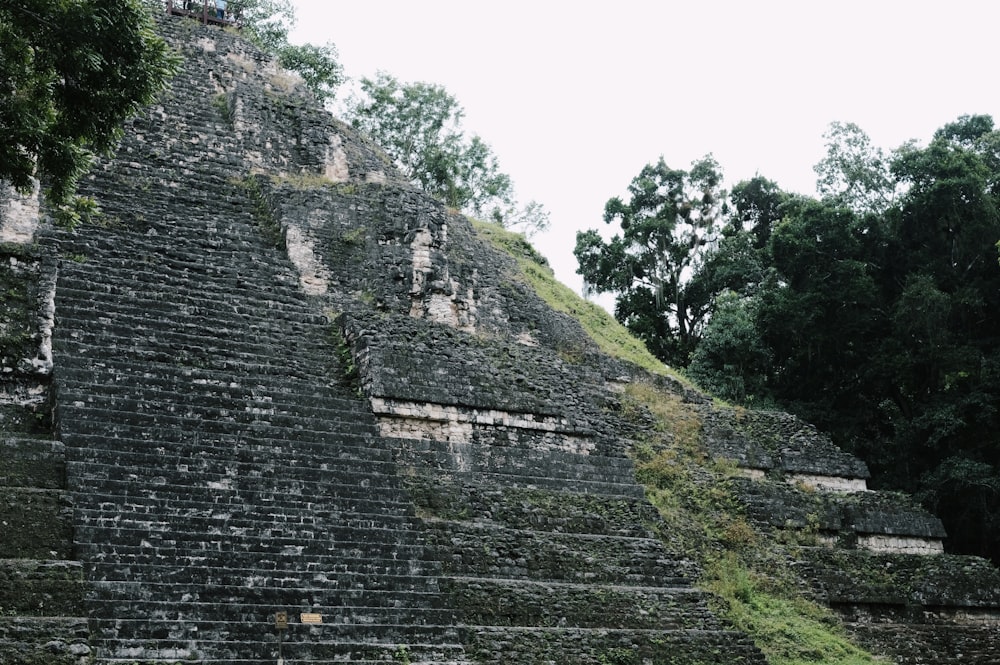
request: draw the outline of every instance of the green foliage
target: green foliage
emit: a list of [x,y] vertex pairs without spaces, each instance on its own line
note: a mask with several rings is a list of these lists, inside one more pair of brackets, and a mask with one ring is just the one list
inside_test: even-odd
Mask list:
[[638,665],[641,661],[640,657],[634,649],[622,647],[614,647],[598,655],[598,663],[601,665]]
[[890,161],[882,150],[872,145],[866,133],[854,123],[833,122],[824,137],[827,141],[827,155],[814,168],[818,176],[817,190],[823,198],[836,205],[846,207],[858,213],[876,213],[886,210],[892,203],[897,189],[890,173]]
[[360,374],[360,370],[355,360],[349,343],[343,329],[339,324],[335,324],[331,334],[331,338],[342,370],[343,381],[350,387],[357,396],[362,396],[362,391]]
[[219,115],[221,117],[229,121],[231,120],[229,104],[226,93],[219,93],[212,98],[212,106]]
[[514,257],[518,262],[523,276],[541,298],[552,308],[568,315],[579,321],[585,331],[602,351],[614,357],[630,362],[651,372],[659,374],[670,373],[669,369],[653,356],[643,344],[633,336],[601,307],[585,300],[556,280],[544,257],[538,254],[522,235],[508,231],[495,224],[473,221],[476,230],[496,247]]
[[831,665],[863,665],[877,662],[872,656],[849,642],[831,612],[811,602],[769,589],[771,581],[748,569],[736,555],[728,554],[715,561],[710,568],[708,588],[727,601],[725,614],[739,628],[751,636],[773,665],[802,665],[816,663]]
[[254,221],[267,241],[276,248],[285,248],[285,238],[284,231],[275,217],[272,207],[258,176],[251,175],[235,183],[241,187],[253,206],[253,217]]
[[393,654],[393,661],[401,664],[402,665],[410,665],[411,661],[411,657],[407,646],[403,645],[400,645]]
[[56,220],[61,226],[70,229],[74,228],[81,223],[87,223],[102,224],[103,214],[96,200],[92,197],[80,196],[74,196],[65,203],[54,205],[53,213]]
[[508,175],[500,171],[498,161],[490,146],[477,135],[467,137],[461,125],[464,112],[457,100],[441,86],[422,82],[404,83],[381,71],[374,79],[362,78],[361,93],[348,102],[347,116],[352,126],[363,131],[382,147],[407,178],[448,206],[477,218],[490,220],[507,227],[519,227],[530,233],[548,227],[548,214],[541,205],[533,201],[523,206],[516,204],[512,180]]
[[693,354],[688,373],[699,385],[721,398],[741,403],[753,402],[757,395],[766,394],[766,378],[770,369],[771,353],[762,341],[757,325],[756,300],[742,296],[732,291],[724,291],[716,297],[713,316]]
[[723,235],[732,236],[748,233],[753,237],[752,247],[759,249],[765,247],[773,227],[781,220],[783,207],[790,197],[779,188],[777,184],[758,175],[747,181],[742,181],[733,187],[729,197],[733,207],[727,221],[727,226],[723,230]]
[[178,62],[168,52],[165,42],[154,34],[148,10],[139,0],[107,0],[98,4],[76,0],[21,0],[0,3],[0,134],[5,138],[0,145],[0,180],[6,180],[23,193],[32,190],[32,177],[41,178],[48,186],[46,197],[63,223],[74,224],[91,205],[73,201],[78,179],[89,166],[94,154],[110,151],[121,135],[124,121],[153,100],[170,78]]
[[[828,136],[828,156],[817,166],[822,200],[785,196],[771,182],[758,178],[735,186],[718,244],[709,250],[682,290],[688,302],[710,302],[711,319],[694,345],[688,372],[702,384],[726,398],[744,403],[778,405],[831,433],[838,444],[859,455],[869,464],[875,485],[914,492],[943,518],[952,550],[1000,559],[1000,443],[1000,279],[996,250],[1000,229],[1000,135],[989,116],[964,116],[938,130],[926,147],[908,143],[888,154],[876,148],[856,125],[834,124]],[[605,246],[596,234],[577,242],[582,274],[606,278],[605,287],[622,289],[647,269],[632,258],[633,247],[644,247],[643,239]],[[649,324],[647,336],[669,336],[652,347],[661,350],[681,343],[677,329]],[[627,306],[656,304],[649,295],[619,301],[619,315]],[[627,205],[608,202],[623,220],[635,224]],[[601,250],[580,254],[580,245]]]
[[292,0],[228,0],[228,9],[237,20],[244,34],[257,45],[269,52],[276,53],[289,43],[288,36],[296,21]]
[[302,76],[306,86],[320,102],[325,102],[334,96],[338,87],[344,82],[343,68],[338,59],[338,53],[334,44],[329,42],[323,46],[308,44],[294,45],[289,42],[289,33],[297,21],[291,0],[229,0],[228,6],[246,36],[264,50],[276,56],[281,66]]
[[333,98],[337,89],[344,81],[343,67],[338,60],[338,53],[334,44],[328,42],[325,46],[316,46],[311,44],[282,46],[277,52],[279,63],[285,68],[301,75],[306,85],[321,103]]
[[646,487],[647,496],[660,513],[664,523],[652,526],[671,547],[685,552],[703,566],[704,574],[699,584],[718,596],[718,610],[752,638],[771,663],[795,665],[817,662],[845,665],[858,665],[877,662],[873,657],[850,643],[832,612],[803,597],[803,582],[795,576],[794,568],[788,565],[787,553],[771,537],[761,537],[746,519],[728,481],[735,470],[731,464],[709,464],[701,432],[700,408],[675,395],[641,383],[627,387],[625,398],[633,403],[629,411],[637,414],[642,407],[659,424],[652,428],[650,439],[633,449],[637,479]]
[[615,196],[606,203],[604,217],[605,223],[618,222],[622,233],[606,242],[597,231],[578,232],[574,253],[579,263],[578,272],[594,291],[617,293],[615,316],[635,335],[645,342],[654,355],[675,366],[685,366],[696,345],[709,312],[710,299],[694,298],[688,287],[690,275],[700,268],[707,249],[717,241],[724,193],[720,188],[722,175],[715,161],[708,156],[693,164],[690,171],[670,169],[662,158],[655,164],[649,164],[630,182],[628,203]]

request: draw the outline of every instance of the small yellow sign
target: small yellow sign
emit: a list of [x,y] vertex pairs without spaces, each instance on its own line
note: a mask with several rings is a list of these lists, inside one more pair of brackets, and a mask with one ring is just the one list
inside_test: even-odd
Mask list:
[[315,613],[300,613],[300,622],[304,624],[322,624],[323,622],[321,614]]
[[277,630],[282,630],[287,629],[288,625],[288,619],[287,612],[281,611],[275,613],[275,622]]

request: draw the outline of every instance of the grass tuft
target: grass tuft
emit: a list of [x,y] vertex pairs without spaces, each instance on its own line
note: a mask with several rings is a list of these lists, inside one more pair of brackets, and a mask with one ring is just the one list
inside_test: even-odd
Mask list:
[[495,224],[471,220],[479,236],[488,240],[498,249],[507,253],[517,260],[525,279],[539,296],[551,307],[576,319],[603,352],[611,356],[634,364],[652,373],[680,377],[675,371],[665,365],[649,352],[643,343],[631,335],[629,331],[600,306],[586,300],[555,279],[554,274],[546,259],[536,251],[522,234],[509,231]]

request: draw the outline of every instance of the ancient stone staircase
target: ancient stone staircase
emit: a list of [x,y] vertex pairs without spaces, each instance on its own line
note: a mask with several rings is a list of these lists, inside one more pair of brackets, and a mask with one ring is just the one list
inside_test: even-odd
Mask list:
[[72,536],[72,507],[64,487],[64,450],[61,443],[39,438],[11,437],[0,440],[0,544],[0,659],[7,665],[76,665],[87,662],[91,652],[88,642],[89,634],[84,608],[84,581],[80,562],[73,559]]
[[[197,215],[183,218],[184,201],[170,205],[179,215],[148,226],[145,233],[90,231],[63,240],[62,250],[86,259],[63,262],[57,287],[57,427],[69,451],[68,472],[77,507],[76,541],[96,593],[90,599],[98,657],[103,661],[272,662],[277,648],[273,617],[278,610],[322,614],[322,626],[291,625],[283,649],[293,662],[341,660],[359,662],[385,657],[403,644],[421,662],[451,662],[462,650],[449,642],[450,614],[437,611],[434,564],[421,562],[421,545],[409,505],[393,475],[390,453],[380,446],[371,416],[344,380],[329,339],[334,330],[275,265],[276,250],[250,240],[259,235],[249,223],[250,214],[213,217],[209,233]],[[204,238],[201,246],[182,238]]]
[[432,551],[438,552],[443,564],[442,588],[448,592],[451,604],[459,609],[469,653],[480,662],[557,663],[654,662],[717,663],[759,663],[764,659],[743,635],[730,630],[708,610],[705,594],[691,586],[695,566],[669,551],[642,526],[659,519],[647,502],[633,493],[634,483],[623,478],[616,494],[607,480],[599,490],[565,481],[561,489],[542,487],[511,469],[505,474],[448,473],[450,484],[440,477],[423,491],[415,491],[426,519]]
[[[57,443],[37,428],[4,426],[5,539],[0,574],[12,581],[0,602],[19,616],[0,619],[0,659],[13,664],[178,663],[334,663],[681,665],[766,662],[760,651],[712,612],[709,595],[693,586],[699,567],[666,538],[627,457],[630,436],[610,387],[631,371],[600,356],[575,322],[553,312],[519,280],[512,260],[480,244],[468,222],[399,181],[382,156],[310,103],[268,58],[228,32],[165,16],[158,27],[184,58],[183,69],[162,102],[131,123],[117,157],[101,162],[83,185],[102,205],[104,216],[72,233],[49,231],[41,243],[58,262],[53,379]],[[831,542],[799,543],[789,560],[862,641],[902,662],[997,662],[993,646],[1000,581],[985,562],[865,551],[857,543],[909,523],[907,535],[940,540],[932,518],[895,502],[843,499],[863,484],[864,466],[831,447],[783,430],[760,445],[709,426],[710,447],[717,456],[737,459],[752,478],[732,480],[763,533],[810,528]],[[989,588],[972,592],[961,585],[978,578]],[[901,645],[891,634],[903,628],[912,639]],[[30,533],[48,523],[52,538]],[[844,478],[819,478],[833,468]]]
[[[413,662],[448,663],[464,660],[450,611],[439,603],[438,565],[423,555],[422,535],[373,420],[336,356],[336,328],[300,290],[287,258],[256,223],[254,203],[239,186],[249,167],[240,157],[240,144],[216,99],[204,97],[205,77],[223,76],[193,56],[174,85],[171,102],[135,122],[118,158],[98,167],[85,188],[99,197],[107,224],[51,236],[60,253],[55,354],[58,431],[67,447],[69,484],[76,504],[75,539],[92,591],[87,600],[97,661],[272,663],[280,652],[290,662],[366,662],[390,660],[400,652]],[[290,615],[289,627],[279,635],[274,621],[278,611]],[[301,623],[300,614],[317,615],[322,623]]]
[[10,245],[0,247],[0,286],[5,296],[0,318],[0,662],[10,665],[78,665],[87,662],[91,651],[88,645],[89,634],[84,607],[84,580],[80,562],[73,559],[73,505],[66,489],[64,445],[49,436],[49,373],[51,366],[46,335],[52,264],[46,253],[37,247]]

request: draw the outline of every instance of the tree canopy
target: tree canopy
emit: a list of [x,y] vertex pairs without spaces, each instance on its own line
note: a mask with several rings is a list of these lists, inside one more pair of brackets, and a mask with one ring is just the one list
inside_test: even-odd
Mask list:
[[607,223],[617,222],[622,232],[606,242],[597,231],[578,232],[574,252],[587,287],[596,291],[618,293],[615,316],[649,347],[658,357],[675,366],[686,366],[708,314],[708,302],[692,283],[692,276],[700,270],[705,257],[718,240],[724,194],[721,188],[722,174],[715,160],[708,156],[693,164],[690,171],[670,169],[663,160],[645,166],[628,187],[629,200],[613,197],[606,204],[603,219]]
[[382,147],[410,180],[448,206],[484,220],[531,233],[548,227],[548,214],[539,203],[532,201],[523,206],[517,203],[511,178],[500,170],[498,161],[491,147],[477,135],[467,136],[462,127],[464,111],[458,101],[440,85],[419,82],[405,83],[381,71],[375,78],[363,78],[360,82],[360,93],[347,103],[347,118],[354,127],[363,131]]
[[0,0],[0,136],[0,178],[24,193],[33,188],[33,178],[39,178],[47,185],[47,201],[71,220],[77,180],[88,167],[94,154],[109,150],[120,136],[124,121],[154,99],[172,74],[174,63],[163,40],[154,34],[148,10],[139,0],[107,0],[95,3],[82,0]]
[[[626,321],[635,316],[636,291],[646,288],[646,316],[672,320],[680,304],[706,306],[699,335],[684,334],[679,325],[640,328],[652,351],[671,363],[685,360],[677,348],[690,348],[688,373],[716,395],[746,404],[775,405],[798,414],[831,433],[836,442],[864,458],[873,472],[873,485],[911,491],[945,520],[951,550],[1000,558],[1000,265],[1000,135],[989,116],[964,116],[938,130],[924,147],[912,141],[888,153],[876,148],[857,125],[835,123],[828,134],[828,152],[817,168],[819,198],[791,196],[761,176],[736,185],[715,220],[718,242],[646,243],[648,225],[660,231],[683,217],[674,203],[662,205],[661,169],[646,167],[630,188],[631,202],[609,201],[605,217],[622,221],[623,234],[606,243],[593,231],[578,235],[577,256],[587,282],[618,295],[616,313]],[[660,306],[652,296],[659,284],[678,285],[683,298]],[[663,262],[656,274],[644,261]]]

